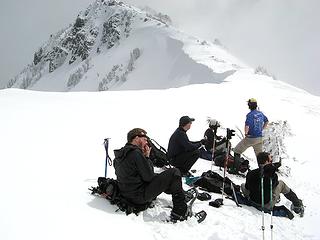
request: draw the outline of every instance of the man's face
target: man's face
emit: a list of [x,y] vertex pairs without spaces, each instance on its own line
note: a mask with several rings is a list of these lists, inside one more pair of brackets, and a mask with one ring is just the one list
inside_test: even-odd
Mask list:
[[191,128],[192,122],[191,122],[187,124],[182,128],[186,129],[184,130],[187,131]]
[[137,137],[137,145],[142,149],[144,149],[148,142],[147,141],[147,137],[145,136],[140,136],[142,135],[138,136]]
[[267,159],[264,165],[272,164],[272,156],[270,155],[268,155],[268,161]]

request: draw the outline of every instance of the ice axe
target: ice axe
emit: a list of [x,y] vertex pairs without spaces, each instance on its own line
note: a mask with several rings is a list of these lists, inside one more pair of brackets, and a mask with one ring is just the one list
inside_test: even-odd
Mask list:
[[107,177],[107,168],[108,164],[110,166],[112,165],[112,161],[108,153],[109,141],[110,138],[106,138],[105,140],[104,138],[104,145],[106,153],[106,157],[105,168],[105,177]]

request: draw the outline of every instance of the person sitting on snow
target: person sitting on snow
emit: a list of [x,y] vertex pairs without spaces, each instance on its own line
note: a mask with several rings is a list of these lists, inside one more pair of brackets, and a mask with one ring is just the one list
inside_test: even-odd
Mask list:
[[[257,160],[260,167],[247,173],[246,178],[246,182],[241,185],[241,190],[245,197],[257,204],[258,206],[262,206],[261,183],[261,177],[263,174],[263,183],[264,205],[265,209],[271,210],[280,199],[280,193],[284,194],[285,197],[292,202],[292,210],[298,214],[303,214],[304,208],[302,201],[297,196],[282,180],[278,180],[278,177],[276,173],[276,167],[272,163],[272,159],[269,153],[265,152],[260,152],[257,156]],[[272,181],[272,196],[270,196],[270,178]]]
[[192,123],[195,119],[188,116],[182,116],[179,121],[179,126],[171,136],[169,140],[168,149],[167,155],[171,164],[180,170],[183,176],[193,176],[189,171],[194,164],[200,156],[200,152],[199,148],[205,143],[205,140],[198,141],[196,142],[192,142],[189,140],[186,132],[191,128]]
[[115,173],[117,177],[120,193],[127,201],[137,205],[142,205],[150,203],[159,195],[163,192],[173,195],[172,196],[173,207],[171,213],[171,220],[185,220],[187,216],[187,205],[185,201],[185,195],[182,186],[181,174],[178,168],[171,168],[164,171],[159,174],[155,174],[152,162],[149,158],[151,148],[147,145],[148,141],[147,132],[140,128],[135,128],[127,133],[127,142],[123,148],[114,151],[115,155],[114,163]]
[[200,148],[200,158],[208,160],[212,160],[213,144],[214,140],[215,142],[215,153],[220,150],[221,150],[225,149],[226,137],[216,136],[217,130],[220,126],[220,123],[215,119],[208,118],[207,123],[208,121],[209,127],[205,132],[204,135],[204,139],[206,140],[204,143],[204,148]]

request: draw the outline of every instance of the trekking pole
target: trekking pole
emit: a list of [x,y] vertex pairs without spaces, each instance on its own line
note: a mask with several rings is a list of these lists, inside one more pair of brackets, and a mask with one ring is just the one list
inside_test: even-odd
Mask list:
[[211,168],[211,172],[213,167],[214,161],[215,149],[216,135],[217,128],[215,128],[214,131],[213,142],[212,153]]
[[227,128],[226,145],[226,154],[224,164],[224,175],[223,179],[222,194],[222,201],[223,203],[224,193],[225,182],[226,174],[226,170],[229,159],[230,151],[230,147],[229,140],[231,140],[232,136],[235,136],[235,130],[234,130]]
[[106,157],[105,168],[105,177],[107,177],[107,168],[108,164],[110,166],[112,165],[112,161],[108,153],[109,141],[110,138],[106,138],[105,140],[104,138],[104,145],[106,153]]
[[260,168],[261,173],[260,171],[261,177],[261,199],[262,215],[262,224],[261,228],[262,232],[262,239],[264,240],[265,238],[264,232],[265,228],[264,223],[264,179],[263,170],[263,166],[260,166],[261,170]]
[[272,192],[273,194],[272,182],[272,178],[270,178],[270,197],[271,213],[270,226],[271,236],[271,240],[273,240],[273,197]]
[[227,165],[229,158],[230,150],[230,146],[229,141],[235,133],[234,133],[235,131],[228,128],[227,127],[226,148],[226,155],[224,161],[224,173],[222,187],[221,191],[222,195],[222,198],[219,198],[214,201],[215,205],[214,207],[219,207],[224,204],[223,203],[225,191],[224,190],[225,186],[226,172]]
[[226,171],[229,154],[229,149],[228,138],[226,144],[227,151],[226,149],[226,154],[224,162],[224,169],[222,189],[222,202],[223,204],[224,195],[225,181],[226,175]]

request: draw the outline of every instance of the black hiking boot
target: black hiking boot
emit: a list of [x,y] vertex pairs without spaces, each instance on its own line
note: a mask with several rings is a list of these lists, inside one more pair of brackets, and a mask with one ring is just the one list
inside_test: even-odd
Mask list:
[[184,192],[180,192],[172,195],[173,208],[171,212],[170,219],[173,222],[181,221],[186,220],[187,207],[186,200]]
[[187,220],[188,217],[190,217],[190,215],[187,208],[186,208],[185,212],[181,214],[179,214],[175,211],[173,210],[171,211],[170,220],[171,222],[176,223],[178,221],[182,221]]
[[304,215],[304,206],[301,199],[300,201],[299,199],[299,204],[296,205],[292,204],[291,206],[291,210],[295,212],[295,213],[300,215],[300,217],[303,217]]
[[200,223],[206,219],[207,213],[203,210],[196,213],[192,213],[190,209],[191,208],[187,208],[185,214],[181,215],[178,214],[173,211],[171,212],[170,219],[171,222],[176,223],[179,221],[183,221],[188,219],[190,217],[195,217],[198,223]]
[[303,200],[298,199],[297,195],[291,190],[290,191],[290,192],[286,194],[284,194],[285,197],[292,202],[291,208],[295,213],[300,215],[300,217],[303,217],[304,213],[304,207],[302,201]]

